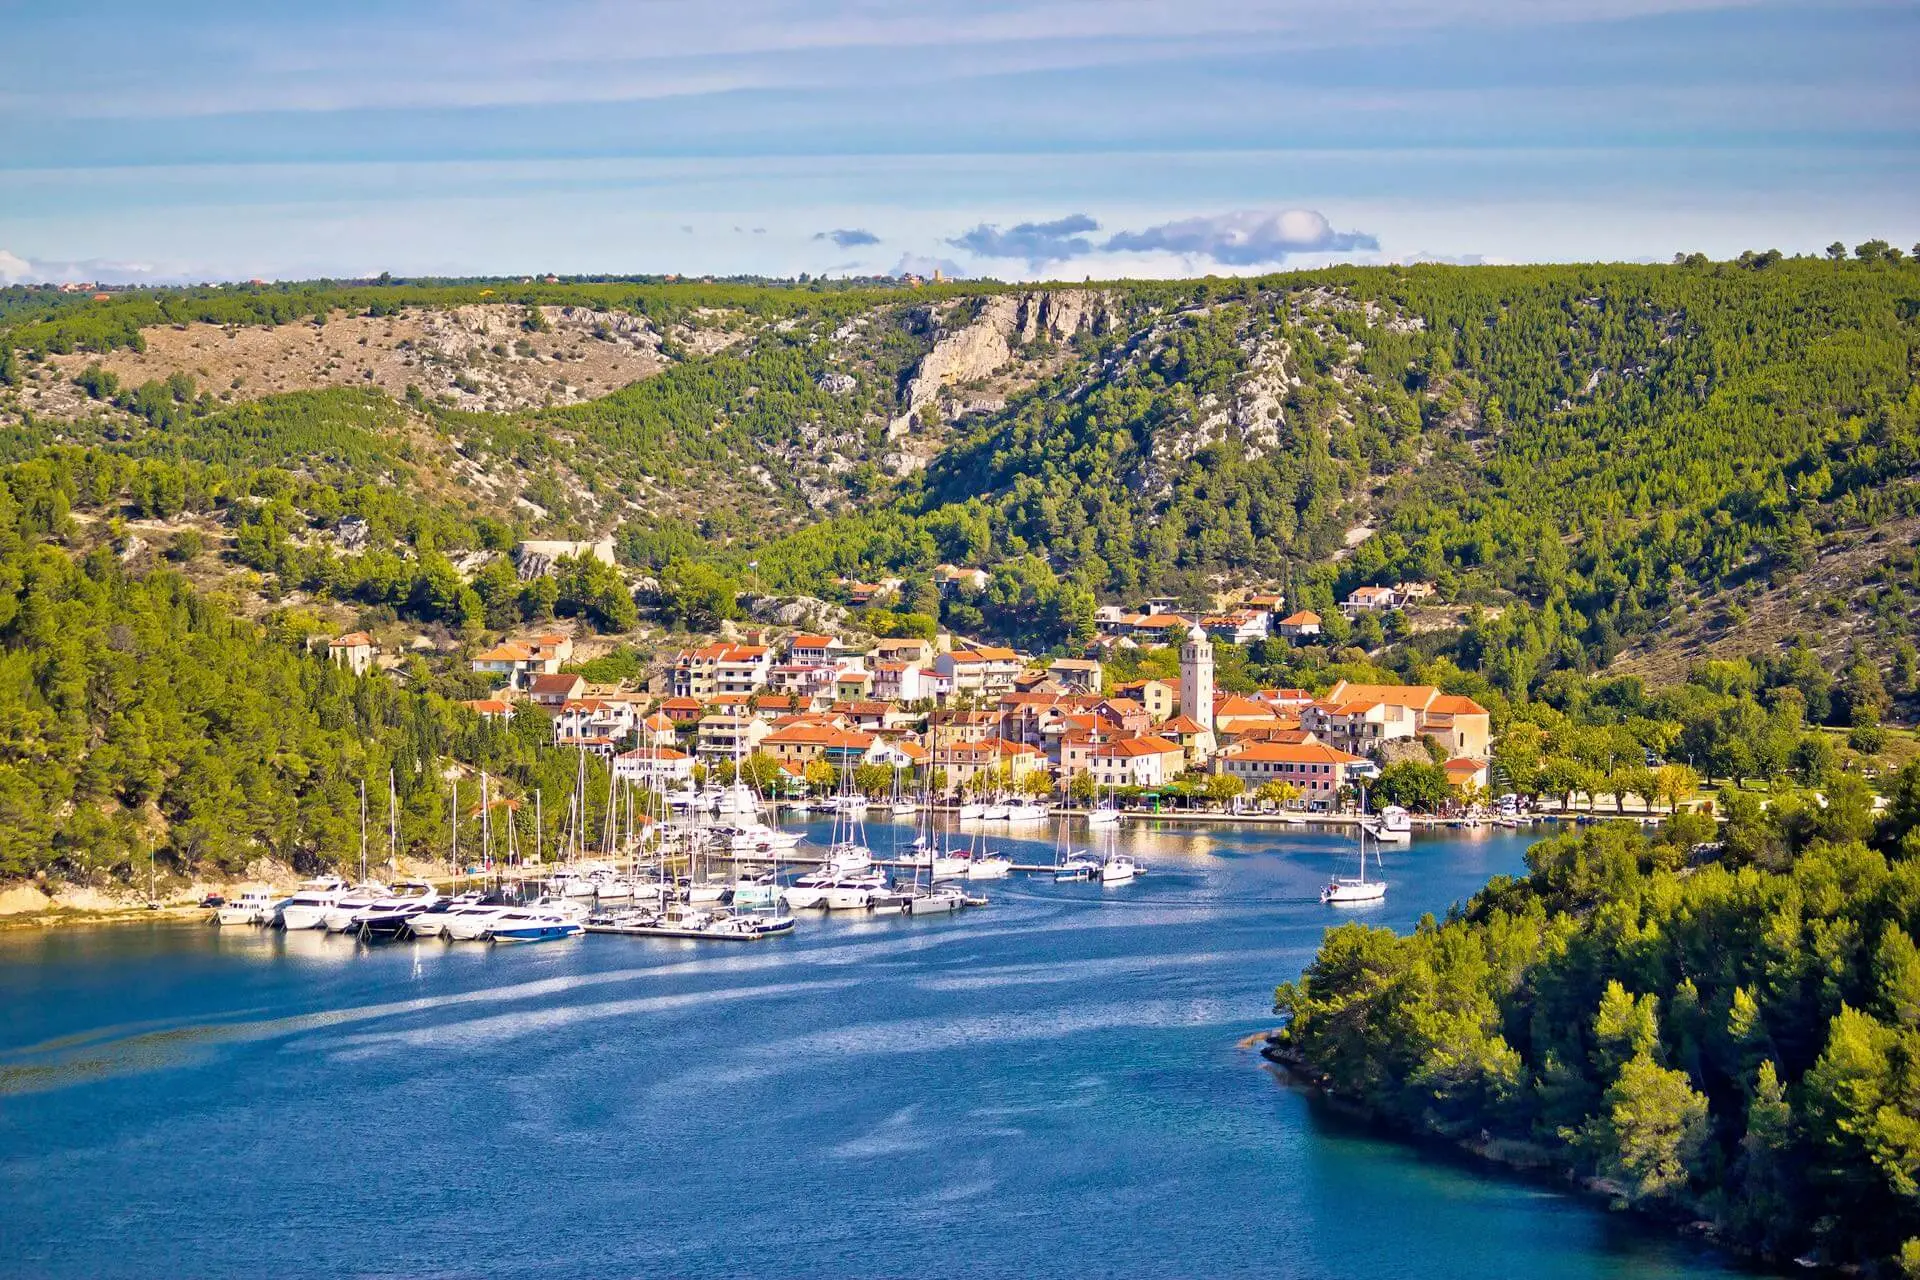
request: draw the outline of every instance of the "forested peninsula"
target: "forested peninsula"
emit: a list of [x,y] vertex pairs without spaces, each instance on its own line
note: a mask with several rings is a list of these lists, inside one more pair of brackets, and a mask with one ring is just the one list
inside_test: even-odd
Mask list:
[[1910,766],[1892,783],[1889,808],[1877,819],[1863,784],[1839,786],[1818,803],[1733,801],[1724,824],[1680,814],[1653,833],[1615,822],[1564,832],[1532,846],[1524,879],[1498,878],[1441,922],[1428,917],[1411,936],[1351,923],[1332,929],[1303,977],[1278,987],[1277,1009],[1289,1017],[1269,1050],[1303,1079],[1406,1133],[1455,1141],[1497,1161],[1563,1170],[1622,1204],[1683,1222],[1706,1221],[1718,1239],[1783,1265],[1793,1258],[1907,1276],[1920,1270],[1920,770]]

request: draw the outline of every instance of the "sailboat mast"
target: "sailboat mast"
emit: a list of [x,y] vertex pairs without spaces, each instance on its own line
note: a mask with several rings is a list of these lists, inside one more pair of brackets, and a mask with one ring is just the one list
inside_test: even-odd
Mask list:
[[390,840],[389,861],[390,867],[397,873],[397,793],[394,772],[390,767],[389,774],[389,836]]
[[363,884],[368,880],[368,852],[366,828],[366,813],[367,809],[365,784],[363,777],[359,783],[360,827],[360,877]]

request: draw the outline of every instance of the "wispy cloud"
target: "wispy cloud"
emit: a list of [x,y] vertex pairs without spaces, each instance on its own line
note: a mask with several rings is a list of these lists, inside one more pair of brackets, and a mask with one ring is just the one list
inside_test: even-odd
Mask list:
[[[189,279],[188,275],[175,271],[164,271],[150,264],[101,259],[66,261],[30,259],[0,247],[0,285],[81,282],[137,284],[181,283]],[[203,274],[200,278],[212,278]]]
[[1023,260],[1034,268],[1092,253],[1094,244],[1085,235],[1099,229],[1098,220],[1080,212],[1050,221],[1019,223],[1003,231],[997,225],[982,223],[946,242],[978,257]]
[[811,238],[817,241],[830,241],[838,247],[847,248],[880,244],[880,237],[872,232],[861,228],[838,228],[832,230],[817,232]]
[[1320,212],[1299,209],[1274,212],[1242,211],[1181,219],[1133,231],[1121,231],[1109,238],[1104,247],[1110,252],[1167,252],[1206,259],[1223,265],[1244,266],[1282,262],[1291,254],[1318,254],[1380,249],[1378,238],[1366,232],[1336,230]]

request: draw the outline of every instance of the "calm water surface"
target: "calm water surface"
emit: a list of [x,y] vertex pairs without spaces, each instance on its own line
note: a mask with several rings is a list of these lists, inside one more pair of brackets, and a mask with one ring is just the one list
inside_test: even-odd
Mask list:
[[[520,949],[410,942],[370,950],[344,938],[170,925],[0,936],[0,1274],[42,1276],[261,1275],[1129,1275],[1668,1277],[1732,1274],[1719,1258],[1540,1187],[1493,1177],[1353,1131],[1278,1084],[1237,1040],[1271,1025],[1271,987],[1301,970],[1331,916],[1313,897],[1345,842],[1302,832],[1129,830],[1119,838],[1153,866],[1150,878],[1115,889],[1017,879],[987,888],[993,905],[955,920],[804,920],[795,936],[747,946],[604,938]],[[1522,838],[1480,832],[1387,853],[1390,901],[1367,917],[1402,929],[1521,864]],[[1046,835],[1013,845],[1022,861],[1052,858]]]

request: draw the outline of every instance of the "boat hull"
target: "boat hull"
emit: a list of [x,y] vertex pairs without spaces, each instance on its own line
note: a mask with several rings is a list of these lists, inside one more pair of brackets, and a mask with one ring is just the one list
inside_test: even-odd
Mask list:
[[581,936],[585,926],[575,922],[567,921],[535,925],[516,926],[489,930],[487,937],[494,943],[531,943],[563,940]]

